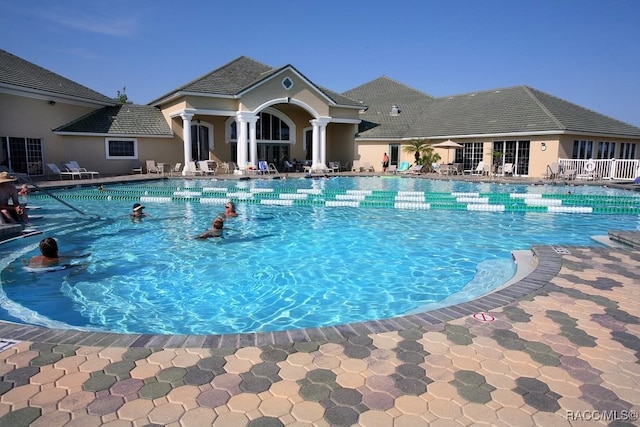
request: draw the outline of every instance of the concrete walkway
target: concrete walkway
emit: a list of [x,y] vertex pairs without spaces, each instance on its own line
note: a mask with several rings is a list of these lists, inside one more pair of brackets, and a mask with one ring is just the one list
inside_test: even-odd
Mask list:
[[513,285],[471,303],[417,315],[339,327],[275,333],[220,336],[166,336],[98,334],[54,330],[0,322],[0,416],[0,426],[253,426],[477,426],[635,426],[640,408],[640,298],[640,233],[611,231],[611,238],[626,244],[620,247],[532,247],[538,262],[533,272]]

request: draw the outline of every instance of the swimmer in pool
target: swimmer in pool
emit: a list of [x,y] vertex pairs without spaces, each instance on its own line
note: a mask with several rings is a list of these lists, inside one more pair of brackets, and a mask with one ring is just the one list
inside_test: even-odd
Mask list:
[[237,216],[236,208],[234,202],[230,201],[225,204],[225,212],[218,215],[222,218],[226,218],[235,217]]
[[213,220],[212,229],[207,230],[201,234],[194,238],[200,239],[215,238],[224,238],[223,231],[224,227],[224,223],[223,219],[218,217]]
[[64,261],[76,258],[84,258],[89,256],[91,254],[86,254],[75,256],[60,256],[58,253],[58,246],[56,240],[50,237],[41,240],[39,246],[42,255],[32,257],[27,264],[28,267],[33,268],[45,268],[59,266]]
[[133,206],[132,211],[130,215],[132,219],[138,219],[149,216],[147,213],[143,212],[143,209],[145,209],[145,206],[144,206],[139,203],[135,203]]

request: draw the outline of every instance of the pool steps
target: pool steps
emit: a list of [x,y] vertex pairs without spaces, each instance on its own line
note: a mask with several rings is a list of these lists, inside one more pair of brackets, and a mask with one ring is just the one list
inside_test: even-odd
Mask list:
[[[215,187],[198,187],[200,188],[136,186],[123,188],[114,187],[101,192],[94,190],[76,190],[72,193],[56,193],[57,197],[69,199],[124,200],[139,201],[143,203],[165,203],[195,201],[208,204],[223,204],[230,200],[243,203],[283,206],[300,206],[407,209],[424,210],[456,210],[500,212],[592,213],[597,214],[640,214],[640,197],[630,196],[575,194],[506,193],[454,192],[449,193],[439,192],[370,190],[332,190],[318,189]],[[33,193],[31,197],[48,197],[44,194]]]

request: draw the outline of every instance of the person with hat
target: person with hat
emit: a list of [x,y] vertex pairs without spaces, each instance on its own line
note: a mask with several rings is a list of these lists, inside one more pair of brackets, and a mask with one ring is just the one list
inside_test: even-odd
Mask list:
[[137,219],[149,216],[147,213],[143,212],[144,206],[139,203],[135,203],[133,206],[133,210],[131,214],[130,215],[132,219]]
[[[4,171],[0,173],[0,219],[10,223],[23,223],[25,224],[29,222],[26,207],[19,203],[19,198],[17,189],[13,183],[18,179],[11,176],[8,172]],[[12,204],[9,203],[11,200]]]

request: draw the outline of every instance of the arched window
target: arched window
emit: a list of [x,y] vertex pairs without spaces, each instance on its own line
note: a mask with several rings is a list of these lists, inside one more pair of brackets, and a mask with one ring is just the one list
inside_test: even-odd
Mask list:
[[[266,110],[258,113],[258,119],[256,123],[256,139],[258,143],[277,142],[287,143],[292,143],[292,133],[293,123],[285,116],[276,110]],[[237,122],[232,118],[228,129],[229,141],[233,142],[237,142]]]

